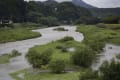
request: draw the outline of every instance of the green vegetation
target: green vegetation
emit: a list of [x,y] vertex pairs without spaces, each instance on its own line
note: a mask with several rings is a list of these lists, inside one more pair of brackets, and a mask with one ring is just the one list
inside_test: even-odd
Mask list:
[[22,71],[21,71],[11,74],[13,78],[17,79],[15,80],[20,80],[22,79],[20,78],[16,75],[23,74],[24,74],[24,79],[21,80],[78,80],[80,79],[78,77],[80,73],[78,72],[68,73],[60,74],[46,73],[36,73],[32,71],[28,70],[24,70]]
[[96,27],[103,28],[115,30],[120,30],[120,24],[107,24],[101,23],[96,25],[98,26]]
[[120,16],[107,16],[101,19],[102,21],[102,22],[110,24],[119,24]]
[[120,55],[119,53],[116,57],[119,59],[120,59]]
[[65,42],[70,41],[75,39],[72,37],[67,36],[67,37],[62,38],[64,39],[58,40],[61,42]]
[[[100,28],[101,25],[101,24],[99,25],[97,25],[97,27],[94,25],[82,25],[78,27],[77,31],[78,31],[82,32],[85,36],[85,38],[83,42],[83,43],[87,45],[97,53],[99,53],[107,42],[110,43],[111,43],[115,44],[120,45],[120,31],[119,29],[115,29],[115,28],[119,28],[119,24],[104,24],[106,25],[102,24],[102,28],[101,26]],[[86,79],[93,80],[98,80],[100,79],[98,78],[103,78],[99,80],[120,80],[119,79],[119,77],[117,77],[119,73],[120,72],[116,70],[119,70],[119,63],[113,61],[111,64],[108,64],[108,61],[106,65],[105,63],[101,68],[102,71],[101,72],[102,74],[97,77],[97,78],[91,74],[93,73],[91,71],[90,74],[87,72],[81,77],[80,76],[80,80],[88,80]],[[115,76],[111,78],[111,75],[113,75]]]
[[45,65],[46,65],[50,62],[52,53],[53,51],[50,49],[48,49],[42,52],[39,52],[39,53],[36,51],[32,50],[27,53],[30,53],[26,55],[26,56],[28,60],[32,65],[34,68],[40,68]]
[[16,29],[0,29],[0,35],[1,33],[0,38],[0,43],[9,42],[13,41],[22,40],[33,38],[41,36],[38,32],[33,32],[27,29],[22,28],[20,29],[14,28]]
[[55,1],[50,2],[50,5],[48,0],[48,4],[47,1],[43,2],[39,2],[31,1],[27,2],[23,0],[15,0],[11,1],[7,0],[3,0],[5,1],[0,1],[0,27],[5,27],[5,26],[9,27],[8,23],[9,24],[12,24],[13,22],[18,23],[22,23],[26,22],[35,23],[41,24],[47,26],[55,26],[61,24],[68,24],[73,23],[77,20],[81,18],[81,16],[89,17],[92,16],[92,15],[89,10],[85,9],[87,8],[79,7],[75,6],[72,2],[65,2],[59,3]]
[[[87,67],[88,69],[88,63],[90,67],[91,64],[95,53],[95,51],[94,53],[91,49],[87,48],[86,47],[84,44],[74,41],[75,40],[71,37],[66,37],[62,39],[54,42],[52,42],[48,44],[40,46],[36,46],[30,49],[26,57],[27,57],[28,61],[33,65],[36,65],[37,63],[37,67],[32,66],[35,68],[39,68],[39,70],[49,70],[54,73],[59,73],[68,72],[63,74],[63,75],[70,74],[70,73],[65,70],[68,69],[72,69],[72,71],[75,71],[73,70],[78,69],[79,72],[80,67]],[[79,61],[76,62],[79,64],[76,64],[72,62],[73,58],[74,54],[76,54],[76,52],[80,52],[80,55],[77,55],[77,59],[77,60],[79,59]],[[75,52],[70,52],[66,49],[72,48],[70,47],[73,47],[77,49],[78,50],[74,53]],[[44,77],[46,74],[50,74],[53,75],[53,76],[50,76],[53,78],[56,80],[57,79],[53,77],[56,75],[51,73],[45,72]],[[38,74],[34,76],[38,77],[43,73],[38,73],[40,74]],[[47,63],[43,64],[44,62],[42,61],[47,61]],[[28,78],[32,77],[31,76],[29,73]],[[14,74],[14,75],[15,79],[17,76],[15,76],[17,74]],[[88,59],[88,61],[83,61],[86,59]],[[75,74],[78,72],[74,72],[72,72]],[[88,53],[85,52],[86,49]],[[46,55],[46,53],[48,54],[50,55]],[[76,57],[74,57],[75,60],[76,58]],[[79,58],[80,56],[82,58]],[[67,80],[67,78],[64,79]],[[43,77],[42,75],[41,77]],[[76,78],[78,78],[77,76]],[[42,79],[44,80],[44,78]],[[49,51],[50,50],[52,51]]]
[[44,28],[46,27],[40,24],[34,23],[14,23],[13,26],[13,28],[22,29],[20,28],[24,29],[22,28],[31,30],[36,29]]
[[[77,48],[75,47],[79,46],[84,47],[84,44],[74,41],[72,37],[72,40],[69,36],[70,39],[68,39],[68,37],[66,37],[62,39],[55,42],[52,42],[48,44],[40,46],[36,46],[30,49],[26,57],[27,57],[29,62],[31,63],[31,61],[35,63],[37,63],[42,64],[38,61],[42,58],[39,58],[43,52],[44,55],[42,55],[45,57],[45,61],[46,59],[52,61],[56,61],[56,59],[64,60],[67,67],[70,67],[70,65],[73,65],[71,61],[71,57],[73,53],[68,51],[67,49],[73,47]],[[53,54],[52,55],[52,59],[49,59],[49,56],[44,56],[46,54],[44,54],[45,52],[49,54],[50,55],[49,53]],[[46,66],[48,65],[44,65],[42,66]],[[38,62],[36,62],[37,59]],[[67,38],[67,40],[65,39]],[[34,57],[35,56],[37,57]]]
[[[101,80],[119,80],[120,78],[119,73],[120,75],[120,62],[116,62],[115,60],[112,60],[111,63],[107,62],[104,62],[100,69],[101,75]],[[111,76],[112,74],[112,78]]]
[[[82,48],[84,49],[78,48],[74,54],[72,56],[73,63],[79,66],[86,68],[86,67],[90,67],[93,61],[95,56],[95,52],[89,48]],[[80,49],[81,49],[81,50],[80,51]]]
[[[84,43],[90,46],[93,50],[98,51],[99,51],[103,48],[105,43],[107,43],[105,42],[109,43],[107,42],[119,45],[120,43],[120,30],[115,30],[107,28],[101,28],[97,27],[94,25],[80,25],[77,30],[77,31],[82,32],[85,36],[85,38]],[[117,26],[120,24],[115,24],[117,25],[113,24],[115,25],[113,26]]]
[[18,52],[19,51],[13,50],[12,52],[8,54],[4,54],[0,56],[0,64],[4,64],[9,62],[10,59],[14,57],[19,56],[22,54]]
[[87,70],[83,72],[82,72],[79,77],[79,80],[98,80],[98,76],[97,72],[95,72],[91,70]]
[[56,28],[53,30],[60,31],[67,31],[69,30],[61,27],[60,28]]
[[[78,73],[79,72],[76,72],[70,73],[65,70],[68,69],[72,69],[74,72],[74,69],[80,71],[81,74],[80,75],[78,74],[75,80],[97,80],[101,79],[102,80],[104,77],[103,75],[107,76],[105,77],[110,76],[106,73],[103,73],[104,69],[106,69],[105,72],[108,70],[111,71],[108,69],[109,65],[106,67],[101,67],[100,73],[101,71],[102,75],[98,75],[98,73],[90,70],[87,70],[95,59],[97,54],[99,54],[102,50],[102,48],[106,45],[104,44],[108,42],[111,43],[116,44],[120,44],[119,40],[120,38],[120,30],[117,30],[110,27],[104,27],[100,28],[101,24],[99,25],[82,25],[78,26],[77,30],[78,32],[82,32],[85,36],[84,41],[81,43],[74,41],[74,39],[70,37],[66,37],[60,40],[46,44],[47,45],[37,46],[36,46],[30,49],[27,55],[31,55],[30,54],[29,52],[33,52],[32,55],[33,55],[35,51],[37,54],[35,58],[34,59],[32,58],[31,60],[38,60],[38,62],[36,61],[34,62],[40,63],[38,57],[40,55],[46,51],[49,53],[49,52],[51,52],[46,50],[51,50],[52,51],[51,58],[49,58],[49,56],[44,59],[45,61],[49,59],[49,63],[48,61],[47,64],[43,65],[42,63],[42,67],[38,69],[41,70],[49,70],[55,73],[61,73],[66,71],[68,73],[61,74],[56,74],[50,73],[48,72],[35,74],[35,75],[30,74],[29,71],[23,72],[24,74],[25,74],[25,79],[35,78],[35,80],[39,79],[38,78],[42,80],[49,78],[53,80],[57,80],[58,78],[63,80],[65,80],[69,79],[70,80],[71,80],[72,76],[71,77],[70,75],[68,79],[67,77],[67,74],[73,74],[73,75]],[[18,78],[17,75],[18,73],[21,74],[22,72],[20,72],[16,73],[12,74],[13,77],[17,79]],[[75,48],[76,51],[75,52],[71,52],[67,50],[70,48]],[[115,64],[115,69],[112,70],[114,71],[118,69],[119,69]],[[59,76],[62,75],[66,76],[64,79],[62,79],[63,77],[61,76],[61,78]],[[84,68],[85,70],[83,71],[79,68]],[[119,26],[116,24],[114,24],[114,26]],[[117,75],[120,72],[116,72]],[[109,72],[111,76],[112,73]],[[115,80],[115,76],[113,80]],[[109,79],[107,78],[108,79],[103,79],[105,80]],[[114,67],[114,66],[113,67],[109,67],[112,68]],[[105,24],[108,25],[110,24]],[[28,61],[30,62],[29,59]],[[55,76],[56,75],[57,75],[57,77]],[[61,63],[61,67],[60,65]],[[46,76],[47,74],[47,77]]]
[[49,65],[52,72],[55,73],[60,73],[65,72],[65,65],[66,67],[65,61],[60,59],[55,59],[57,60],[51,61],[50,65]]
[[59,24],[59,22],[57,18],[55,17],[50,16],[48,17],[41,17],[38,22],[39,24],[39,22],[43,25],[47,25],[48,27],[51,26],[58,26]]

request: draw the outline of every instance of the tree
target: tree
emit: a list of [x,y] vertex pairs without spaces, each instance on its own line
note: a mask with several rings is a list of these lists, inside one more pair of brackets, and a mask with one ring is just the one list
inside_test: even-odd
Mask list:
[[40,67],[46,65],[50,62],[52,54],[52,50],[50,49],[47,50],[41,53],[33,50],[30,50],[26,56],[29,63],[32,64],[33,67],[36,68],[42,68]]
[[86,71],[81,73],[79,77],[79,80],[98,80],[98,73],[91,70],[86,70]]
[[73,3],[69,2],[62,2],[64,3],[60,3],[58,6],[57,13],[58,19],[62,21],[66,21],[68,23],[72,23],[78,19],[80,19],[81,16],[86,16],[86,17],[90,15],[91,15],[89,11],[87,9],[80,7],[75,6]]
[[56,17],[49,16],[47,17],[41,17],[39,20],[40,23],[44,25],[52,26],[56,26],[59,25],[58,21]]
[[82,16],[81,18],[77,20],[75,24],[96,24],[100,22],[100,20],[99,19],[95,17],[89,17],[91,16],[87,17],[89,16]]
[[112,24],[118,24],[120,19],[120,16],[108,16],[106,17],[105,17],[101,19],[103,21],[101,22]]
[[23,22],[25,18],[26,12],[26,2],[25,4],[24,0],[4,0],[0,1],[0,16],[2,24],[4,23],[4,21],[8,20],[9,22],[9,20],[13,21],[17,22],[15,21]]
[[29,12],[27,15],[28,17],[28,21],[36,23],[41,23],[39,21],[42,16],[43,18],[43,14],[42,14],[38,12],[31,12],[33,11]]
[[120,80],[120,62],[115,62],[117,61],[113,60],[109,63],[110,62],[104,62],[100,69],[101,75],[102,80]]
[[78,48],[74,54],[72,56],[72,60],[74,64],[82,67],[86,67],[84,68],[91,66],[92,63],[94,59],[95,55],[95,53],[92,49],[88,48],[83,48],[85,49]]
[[53,61],[51,61],[50,65],[49,65],[52,72],[55,73],[61,73],[65,71],[65,61],[63,60],[57,59]]

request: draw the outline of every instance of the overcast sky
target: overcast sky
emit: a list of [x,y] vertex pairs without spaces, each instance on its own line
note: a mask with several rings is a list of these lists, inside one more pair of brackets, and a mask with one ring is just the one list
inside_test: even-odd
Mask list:
[[[120,0],[82,0],[85,1],[87,3],[97,7],[102,7],[106,8],[111,7],[120,7]],[[71,0],[55,0],[59,2],[66,1],[73,1]],[[37,1],[47,1],[45,0],[34,0]],[[29,0],[27,0],[27,1],[28,1]]]

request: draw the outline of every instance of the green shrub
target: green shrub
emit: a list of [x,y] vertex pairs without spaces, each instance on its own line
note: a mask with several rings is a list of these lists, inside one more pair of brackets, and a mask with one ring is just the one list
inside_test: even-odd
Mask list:
[[62,52],[67,52],[67,50],[68,52],[67,47],[62,47]]
[[90,42],[89,43],[90,48],[94,50],[94,51],[101,52],[99,51],[103,50],[103,48],[105,45],[106,44],[102,41],[97,41],[93,40]]
[[70,41],[75,39],[72,37],[67,36],[67,37],[62,38],[64,39],[58,40],[61,42],[65,42]]
[[47,65],[51,59],[52,51],[53,50],[49,49],[45,51],[41,53],[42,52],[38,52],[34,50],[29,51],[27,55],[26,56],[28,60],[29,64],[30,62],[34,68],[41,68],[41,66]]
[[100,23],[96,25],[98,28],[106,28],[106,25],[104,23]]
[[92,70],[88,70],[80,74],[79,79],[79,80],[98,80],[97,77],[98,79],[98,75],[97,72],[93,72]]
[[56,46],[56,48],[61,50],[63,52],[67,52],[68,46],[64,44]]
[[83,48],[85,49],[78,48],[74,54],[72,56],[72,58],[71,58],[74,64],[82,67],[86,67],[84,68],[91,66],[91,65],[93,61],[95,56],[95,52],[89,48]]
[[116,57],[119,59],[120,59],[120,55],[119,53]]
[[58,26],[59,24],[58,19],[55,17],[49,16],[47,17],[42,17],[38,20],[41,24],[49,26]]
[[120,62],[118,62],[114,60],[113,59],[110,63],[108,62],[104,62],[100,69],[101,77],[102,79],[100,80],[120,80]]
[[62,28],[56,28],[53,30],[60,31],[68,31],[68,29]]
[[9,42],[20,40],[30,39],[31,38],[40,37],[41,35],[41,34],[37,32],[33,32],[29,30],[25,29],[0,29],[0,43]]
[[0,28],[4,28],[5,27],[10,28],[14,28],[14,25],[12,24],[0,24]]
[[56,49],[62,49],[63,45],[58,45],[57,44]]
[[101,21],[105,23],[112,24],[118,24],[120,19],[120,16],[108,16],[101,19]]
[[51,62],[49,66],[52,72],[55,73],[61,73],[65,71],[65,61],[64,60],[56,59],[58,60],[51,61]]
[[22,54],[16,50],[12,50],[12,54],[9,55],[12,57],[20,56]]
[[22,54],[16,50],[14,50],[10,53],[7,53],[0,56],[0,64],[2,64],[9,63],[10,59],[14,57],[20,56]]

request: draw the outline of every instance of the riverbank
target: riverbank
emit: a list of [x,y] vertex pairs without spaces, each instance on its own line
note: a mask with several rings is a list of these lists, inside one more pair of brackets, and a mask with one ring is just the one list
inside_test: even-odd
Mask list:
[[1,33],[0,38],[0,43],[13,42],[23,40],[34,38],[39,37],[42,35],[40,33],[31,31],[31,30],[26,28],[26,26],[24,29],[23,25],[20,29],[20,27],[12,28],[5,28],[7,29],[4,28],[0,29],[0,35]]
[[[119,24],[117,25],[118,24],[114,24],[113,28],[111,24],[111,27],[107,27],[109,26],[102,28],[101,26],[95,25],[79,25],[81,26],[77,27],[77,31],[80,32],[82,32],[83,33],[85,38],[84,39],[83,43],[85,44],[95,51],[96,51],[96,57],[98,57],[97,59],[95,58],[97,60],[93,61],[96,63],[93,63],[92,68],[94,70],[99,70],[99,68],[101,65],[105,60],[109,61],[113,58],[115,58],[115,57],[119,52],[120,54],[119,50],[119,46],[116,45],[119,45],[120,45],[120,31],[118,28],[117,30],[115,29],[114,28],[115,25],[118,26],[119,29]],[[100,55],[102,56],[97,56]],[[116,26],[115,28],[117,28]],[[115,45],[113,45],[114,43]],[[115,51],[114,49],[115,47]],[[109,49],[110,48],[112,49]]]

